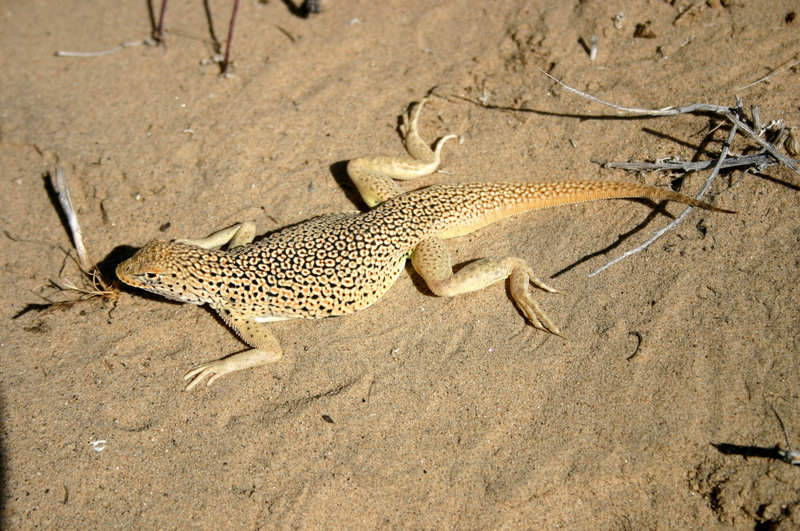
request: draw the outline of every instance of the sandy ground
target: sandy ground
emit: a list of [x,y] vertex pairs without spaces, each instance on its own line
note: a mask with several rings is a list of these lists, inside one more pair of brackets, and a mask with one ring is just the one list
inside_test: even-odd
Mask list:
[[[402,153],[396,120],[409,103],[437,86],[421,125],[427,139],[456,131],[464,141],[447,145],[442,172],[419,183],[484,180],[615,179],[669,185],[664,174],[637,175],[599,168],[591,159],[627,161],[673,156],[704,159],[719,151],[724,128],[705,141],[713,121],[703,116],[642,120],[614,119],[613,112],[567,93],[539,72],[544,70],[583,90],[622,104],[654,108],[695,102],[759,104],[762,118],[800,125],[797,66],[747,88],[739,88],[799,59],[796,1],[673,2],[330,0],[321,15],[302,19],[284,1],[242,1],[234,44],[234,77],[220,78],[201,1],[173,0],[167,13],[168,47],[138,46],[95,58],[55,57],[55,50],[98,51],[151,35],[146,2],[25,0],[2,2],[0,111],[1,213],[0,391],[2,395],[2,519],[6,527],[379,527],[636,528],[800,526],[800,470],[776,459],[721,453],[713,443],[771,448],[785,442],[776,411],[800,448],[800,344],[798,175],[776,166],[756,175],[726,174],[716,181],[708,198],[738,215],[693,211],[678,228],[647,250],[590,279],[588,273],[641,242],[683,209],[674,204],[659,212],[640,202],[614,201],[547,210],[516,217],[450,243],[456,263],[487,255],[520,255],[565,295],[536,294],[567,340],[528,327],[500,285],[452,300],[433,297],[409,267],[384,300],[358,315],[320,321],[289,321],[273,325],[287,355],[274,367],[240,373],[186,393],[181,375],[193,365],[238,351],[244,346],[207,310],[124,289],[115,307],[98,300],[40,312],[28,306],[71,296],[46,287],[51,278],[80,278],[72,265],[60,271],[70,242],[42,177],[58,165],[64,167],[91,254],[111,265],[151,239],[199,237],[238,221],[253,219],[263,233],[317,214],[363,207],[341,168],[353,156]],[[230,2],[211,2],[216,34],[225,36]],[[598,56],[591,62],[582,44],[598,34]],[[696,193],[705,176],[691,174],[682,191]],[[526,111],[483,108],[478,102]]]

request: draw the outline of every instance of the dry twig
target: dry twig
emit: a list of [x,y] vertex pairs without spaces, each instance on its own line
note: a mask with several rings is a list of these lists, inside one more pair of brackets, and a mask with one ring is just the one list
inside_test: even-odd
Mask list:
[[[650,171],[676,171],[685,173],[701,171],[714,167],[719,160],[691,161],[686,161],[675,159],[667,159],[654,162],[617,162],[592,159],[591,161],[605,168],[611,168],[620,169],[631,172]],[[754,168],[757,172],[779,163],[773,157],[764,151],[755,154],[736,157],[729,155],[720,165],[720,171],[739,168],[749,169]],[[791,159],[796,163],[800,164],[800,159]]]
[[793,465],[800,465],[800,451],[792,450],[791,447],[788,432],[781,418],[771,404],[770,408],[776,417],[783,432],[785,438],[786,450],[778,449],[777,453],[784,462]]
[[[666,226],[654,233],[649,239],[639,246],[624,253],[588,275],[589,277],[593,277],[613,265],[636,253],[640,252],[648,247],[667,232],[679,224],[688,214],[694,207],[688,206],[682,213]],[[719,158],[712,172],[695,198],[695,199],[700,200],[711,185],[728,153],[730,145],[737,130],[737,126],[733,126],[726,140]]]
[[89,257],[83,242],[82,233],[69,193],[69,189],[66,185],[63,168],[59,167],[56,170],[56,175],[53,184],[58,196],[61,207],[66,217],[75,249],[78,255],[80,268],[84,270],[89,270],[93,265]]
[[[796,173],[800,174],[800,170],[794,160],[781,153],[775,145],[760,136],[761,128],[757,133],[743,119],[742,103],[737,97],[737,107],[733,108],[710,104],[698,103],[680,107],[669,107],[661,109],[649,109],[626,107],[612,103],[569,86],[546,72],[541,72],[568,91],[626,114],[638,116],[674,116],[682,114],[710,114],[722,117],[730,123],[731,129],[722,150],[720,156],[714,164],[714,168],[696,198],[701,199],[726,161],[732,140],[737,132],[741,132],[759,144],[764,150],[756,156],[767,156],[787,167]],[[643,244],[613,260],[589,275],[591,277],[629,256],[645,249],[668,231],[675,227],[691,211],[689,207],[668,225],[657,232]],[[736,166],[735,161],[728,161],[731,167]],[[662,163],[655,169],[666,169]],[[760,158],[759,165],[766,164]]]
[[791,465],[800,466],[800,451],[792,450],[787,430],[782,420],[773,406],[769,405],[779,424],[783,432],[785,439],[785,445],[786,449],[782,449],[780,445],[775,445],[770,447],[724,443],[712,443],[713,446],[722,453],[728,455],[738,455],[746,457],[759,457],[779,460]]
[[773,69],[766,75],[762,77],[757,80],[736,89],[737,91],[744,90],[750,87],[765,81],[769,79],[775,75],[783,71],[790,69],[799,64],[800,64],[800,60],[797,59],[798,55],[796,54],[790,59],[786,61],[777,67]]
[[81,282],[77,284],[68,279],[64,275],[64,270],[70,256],[66,257],[60,272],[58,281],[50,280],[51,284],[61,291],[77,293],[77,300],[53,301],[45,298],[50,304],[43,307],[65,305],[71,305],[78,301],[99,297],[115,305],[119,292],[115,282],[105,279],[97,266],[90,258],[83,242],[82,231],[79,224],[75,210],[72,204],[62,167],[57,167],[52,184],[57,194],[61,208],[66,218],[70,233],[77,256],[77,265],[81,272]]
[[59,50],[54,53],[58,57],[77,57],[86,58],[97,57],[112,54],[127,48],[143,45],[154,46],[158,43],[151,39],[144,39],[144,40],[128,42],[124,42],[117,46],[110,49],[94,52],[80,52]]
[[674,116],[682,114],[708,113],[720,116],[724,118],[734,125],[752,139],[784,165],[800,175],[800,170],[791,159],[781,153],[774,145],[762,138],[754,131],[740,118],[741,110],[712,104],[697,103],[675,108],[671,106],[659,110],[627,107],[617,105],[571,87],[546,72],[542,71],[544,75],[552,79],[568,91],[590,100],[627,114],[641,116]]

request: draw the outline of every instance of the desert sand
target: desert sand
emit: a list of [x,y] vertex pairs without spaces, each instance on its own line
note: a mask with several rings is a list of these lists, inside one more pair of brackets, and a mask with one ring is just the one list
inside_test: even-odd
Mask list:
[[[590,278],[589,273],[642,242],[684,209],[632,201],[607,201],[526,213],[448,243],[457,264],[484,256],[519,256],[563,294],[536,293],[539,302],[565,334],[566,340],[528,326],[501,284],[451,300],[432,296],[410,265],[386,297],[364,312],[333,319],[272,323],[285,352],[283,361],[184,392],[183,374],[193,366],[246,348],[210,311],[122,287],[117,299],[46,306],[78,296],[51,288],[50,279],[80,281],[80,271],[64,255],[73,245],[48,190],[48,174],[63,166],[90,254],[108,268],[151,239],[196,238],[239,221],[254,220],[261,234],[324,213],[365,208],[342,169],[353,156],[404,153],[396,125],[406,106],[434,89],[420,125],[426,140],[457,132],[462,140],[446,145],[441,173],[404,185],[408,190],[436,182],[569,179],[628,180],[662,186],[674,184],[674,175],[603,169],[594,160],[714,159],[729,129],[707,115],[633,120],[565,91],[540,71],[617,104],[650,108],[696,103],[759,105],[762,120],[800,126],[797,2],[791,1],[508,1],[328,0],[321,14],[302,18],[289,0],[242,1],[232,48],[232,76],[221,77],[202,1],[172,0],[167,11],[165,46],[137,45],[95,57],[61,57],[55,51],[94,52],[149,39],[153,30],[146,2],[28,0],[3,3],[0,36],[1,267],[0,336],[0,418],[2,422],[2,522],[4,527],[479,528],[795,528],[800,525],[800,468],[773,458],[720,452],[719,445],[788,450],[776,411],[794,447],[800,449],[800,286],[800,176],[783,167],[721,174],[705,197],[735,215],[696,210],[653,246]],[[232,2],[210,2],[214,33],[224,40]],[[709,172],[686,175],[680,191],[696,194]],[[737,138],[733,153],[754,152],[753,144]],[[598,52],[592,61],[585,46],[596,34]]]

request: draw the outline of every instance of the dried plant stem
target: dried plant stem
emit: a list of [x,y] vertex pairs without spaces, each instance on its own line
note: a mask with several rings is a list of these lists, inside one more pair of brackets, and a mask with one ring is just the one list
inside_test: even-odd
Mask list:
[[[698,103],[680,107],[669,107],[661,109],[646,109],[620,106],[569,86],[546,72],[541,72],[566,90],[585,98],[623,113],[639,116],[672,116],[691,113],[711,114],[719,116],[730,122],[731,128],[719,157],[714,164],[713,170],[696,197],[698,200],[702,197],[725,164],[734,137],[739,131],[759,144],[764,150],[754,157],[765,157],[767,154],[796,173],[800,174],[796,161],[781,153],[776,146],[763,138],[757,133],[743,120],[742,103],[740,99],[736,98],[737,107],[733,108],[710,104]],[[688,206],[679,216],[641,245],[624,253],[590,274],[590,278],[624,259],[645,249],[667,232],[679,224],[693,208]],[[653,169],[665,169],[665,165],[674,163],[657,163]],[[686,169],[690,163],[678,163],[677,169]],[[730,167],[735,167],[740,159],[728,162]],[[763,167],[769,160],[759,159],[759,165]],[[617,168],[626,163],[612,163]],[[645,163],[630,163],[642,167]],[[707,167],[713,163],[701,163]]]
[[[693,172],[702,171],[712,167],[717,164],[718,160],[698,161],[665,160],[653,162],[618,162],[593,160],[591,161],[605,168],[614,168],[632,172],[645,171],[666,171]],[[722,162],[720,170],[740,168],[755,168],[757,172],[779,163],[764,150],[756,154],[727,158]],[[796,163],[800,163],[799,159],[791,159]]]
[[118,294],[118,290],[113,282],[107,281],[89,256],[83,241],[82,231],[74,208],[71,200],[63,169],[59,166],[55,172],[53,183],[62,210],[66,218],[72,241],[78,257],[78,266],[84,276],[83,286],[79,286],[63,276],[64,269],[69,258],[69,253],[62,266],[58,281],[51,280],[51,284],[62,291],[70,291],[78,293],[79,301],[94,297],[100,297],[115,304]]
[[66,185],[63,168],[57,167],[53,185],[57,193],[61,207],[67,219],[73,243],[77,253],[79,266],[84,271],[88,271],[94,267],[93,263],[89,258],[83,242],[82,233],[74,208],[71,201],[68,188]]
[[164,21],[167,4],[168,0],[163,0],[160,11],[159,17],[156,28],[154,32],[154,38],[158,43],[162,43],[164,39]]
[[227,74],[228,67],[230,66],[230,53],[234,32],[234,27],[238,9],[239,0],[234,0],[233,5],[232,14],[230,20],[227,39],[226,43],[224,59],[221,65],[221,74]]
[[762,77],[757,80],[736,89],[737,91],[744,90],[769,79],[775,75],[783,71],[790,69],[799,64],[800,64],[800,60],[797,59],[798,55],[796,53],[792,58],[786,61],[771,71],[766,75]]
[[[689,205],[682,213],[666,226],[654,233],[649,239],[639,246],[624,253],[588,275],[589,277],[593,277],[606,269],[632,255],[644,250],[670,230],[679,224],[688,214],[694,208]],[[734,124],[724,144],[719,158],[712,172],[695,198],[700,201],[716,177],[728,153],[730,145],[737,131],[737,127]]]
[[617,105],[571,87],[549,74],[542,71],[544,75],[552,79],[568,91],[590,100],[624,113],[641,116],[671,116],[694,113],[709,113],[723,117],[756,142],[779,161],[799,175],[800,170],[793,160],[778,151],[774,145],[762,138],[745,123],[740,118],[737,111],[731,108],[712,104],[697,103],[679,107],[669,107],[657,110],[628,107]]
[[113,48],[106,50],[94,52],[82,52],[66,51],[60,50],[55,52],[56,57],[81,57],[86,58],[97,57],[111,54],[122,50],[126,48],[144,45],[148,45],[150,46],[155,45],[155,41],[148,39],[129,42],[124,42]]

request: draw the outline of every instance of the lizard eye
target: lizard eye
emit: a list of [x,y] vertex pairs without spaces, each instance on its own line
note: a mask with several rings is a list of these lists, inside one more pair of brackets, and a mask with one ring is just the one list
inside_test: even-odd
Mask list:
[[157,278],[157,276],[156,274],[151,272],[148,272],[144,275],[149,279],[153,279]]

